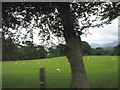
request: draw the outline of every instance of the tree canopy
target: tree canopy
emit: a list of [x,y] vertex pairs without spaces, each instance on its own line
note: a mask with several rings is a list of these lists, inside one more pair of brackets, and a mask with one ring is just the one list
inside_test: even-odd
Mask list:
[[44,48],[43,46],[31,44],[33,43],[29,41],[26,41],[26,45],[22,46],[23,45],[17,45],[16,42],[15,44],[11,38],[6,38],[8,39],[3,39],[2,42],[3,47],[2,48],[3,53],[2,54],[2,60],[5,61],[20,60],[24,60],[39,59],[46,58],[47,56],[47,52]]
[[[64,37],[63,32],[64,30],[63,23],[60,16],[61,12],[58,11],[60,11],[59,8],[63,6],[68,2],[65,3],[61,2],[22,2],[3,2],[2,7],[3,5],[2,12],[2,22],[3,36],[9,36],[13,38],[17,42],[25,42],[26,39],[31,38],[33,39],[33,34],[37,32],[39,32],[37,34],[40,40],[43,41],[51,41],[53,35],[57,37]],[[79,36],[83,34],[85,35],[89,33],[88,27],[99,27],[103,25],[103,24],[107,24],[111,23],[112,20],[116,18],[120,15],[120,3],[118,2],[111,2],[107,3],[103,2],[79,2],[75,3],[69,3],[70,7],[70,11],[72,14],[72,18],[74,25],[74,32]]]

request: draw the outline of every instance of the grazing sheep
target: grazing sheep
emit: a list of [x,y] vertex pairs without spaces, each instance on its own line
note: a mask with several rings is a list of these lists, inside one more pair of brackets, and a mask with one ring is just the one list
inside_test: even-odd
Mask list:
[[90,59],[88,56],[88,61]]
[[114,62],[115,59],[116,58],[112,58]]
[[17,65],[17,61],[15,64]]
[[23,65],[25,64],[24,62]]
[[57,68],[57,70],[56,68],[57,72],[60,72],[60,69]]
[[37,63],[40,64],[40,62]]

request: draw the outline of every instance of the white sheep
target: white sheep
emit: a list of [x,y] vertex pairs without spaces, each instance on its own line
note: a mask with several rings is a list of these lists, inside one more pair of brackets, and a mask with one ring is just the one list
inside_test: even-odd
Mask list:
[[14,63],[17,65],[17,62]]
[[112,58],[114,62],[115,59],[116,58]]
[[23,65],[25,64],[24,62]]
[[37,63],[40,64],[40,62]]
[[88,61],[90,59],[88,56]]
[[58,71],[56,72],[60,72],[60,69],[59,68],[55,69]]

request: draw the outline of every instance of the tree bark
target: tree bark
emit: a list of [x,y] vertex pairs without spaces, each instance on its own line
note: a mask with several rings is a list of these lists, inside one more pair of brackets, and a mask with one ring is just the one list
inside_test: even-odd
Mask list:
[[80,37],[78,37],[74,31],[74,27],[73,22],[72,15],[70,11],[70,4],[68,3],[61,3],[57,6],[59,6],[59,9],[58,9],[60,13],[62,21],[62,22],[64,29],[63,33],[65,38],[67,49],[67,53],[66,55],[70,64],[71,68],[72,81],[71,82],[71,88],[89,88],[89,86],[86,73],[85,70],[84,64],[83,61],[82,47],[82,43]]
[[69,43],[67,43],[68,50],[67,55],[68,61],[70,62],[71,68],[72,80],[71,84],[71,88],[89,88],[89,84],[88,83],[86,74],[83,60],[82,47],[81,49],[82,41],[81,43],[78,37],[75,37],[73,38],[70,40],[69,39]]

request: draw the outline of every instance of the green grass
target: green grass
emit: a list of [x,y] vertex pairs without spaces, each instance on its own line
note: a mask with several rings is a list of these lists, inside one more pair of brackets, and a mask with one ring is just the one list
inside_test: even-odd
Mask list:
[[[9,88],[39,88],[39,71],[41,67],[47,68],[46,69],[46,87],[49,88],[67,88],[70,86],[71,76],[70,67],[66,58],[67,57],[57,57],[55,58],[51,58],[40,60],[31,60],[17,61],[13,61],[3,62],[2,65],[2,79],[3,79],[2,83],[4,88],[8,87]],[[89,83],[91,88],[117,88],[118,86],[118,57],[116,56],[88,56],[90,57],[89,61],[87,56],[85,56],[84,59],[86,69]],[[60,73],[55,70],[58,68],[62,71]],[[115,58],[115,60],[111,60],[114,58]],[[14,63],[17,62],[17,65]],[[23,66],[23,62],[25,63]],[[37,63],[40,62],[40,64]]]

